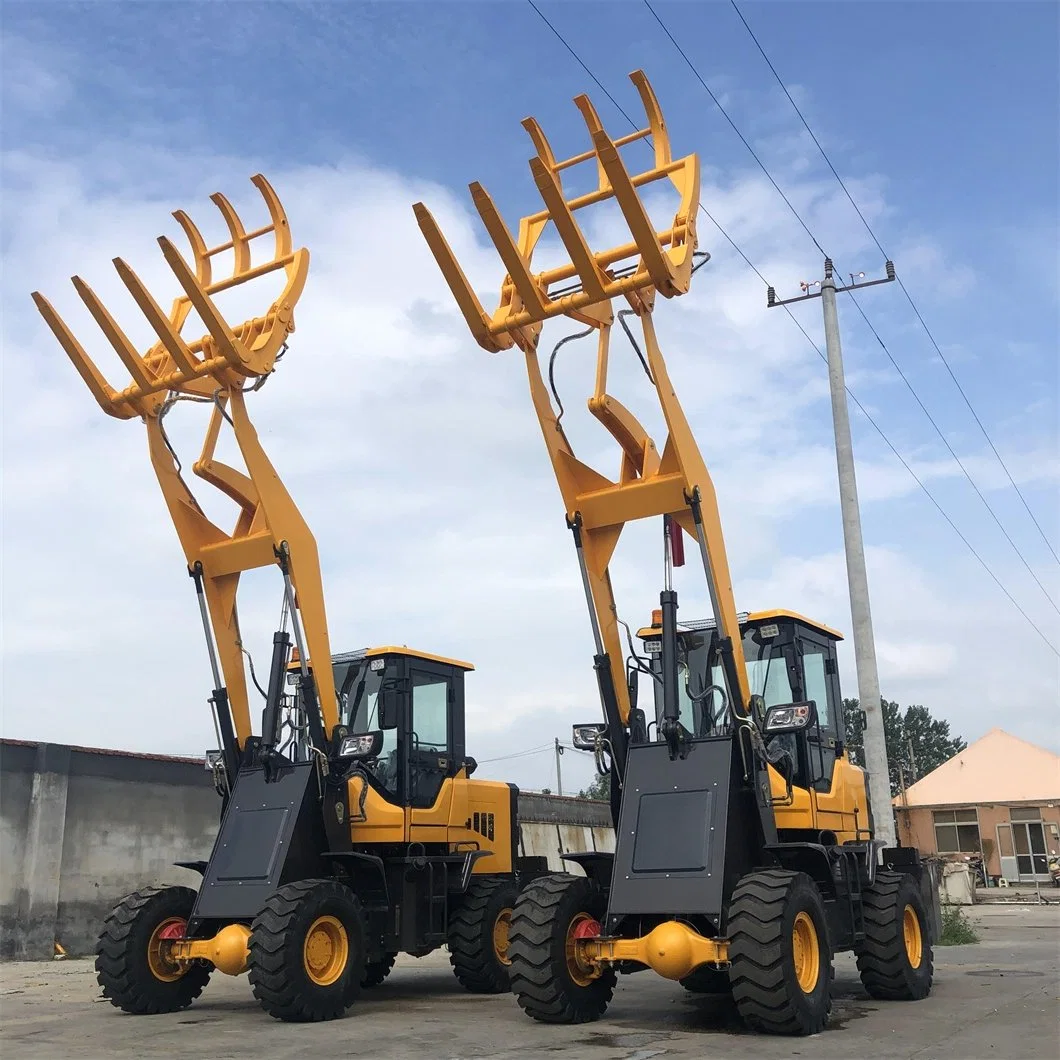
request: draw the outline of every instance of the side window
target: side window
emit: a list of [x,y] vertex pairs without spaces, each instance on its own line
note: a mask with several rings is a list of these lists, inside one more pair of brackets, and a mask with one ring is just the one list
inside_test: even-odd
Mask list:
[[828,693],[829,683],[825,670],[825,656],[819,649],[804,643],[804,653],[803,658],[805,699],[815,701],[819,721],[822,728],[834,729],[834,725],[831,716]]
[[447,752],[449,747],[449,721],[448,716],[449,694],[449,683],[446,679],[424,674],[415,674],[413,680],[411,727],[414,739],[413,747],[424,750]]

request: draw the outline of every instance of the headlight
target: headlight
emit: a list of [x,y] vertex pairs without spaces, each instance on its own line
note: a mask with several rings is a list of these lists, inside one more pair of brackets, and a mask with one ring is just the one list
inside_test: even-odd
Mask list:
[[806,728],[811,722],[813,705],[810,701],[806,703],[778,706],[771,708],[766,715],[765,732],[797,731]]
[[595,750],[598,739],[606,734],[606,725],[599,723],[592,723],[572,726],[572,742],[575,748],[582,750],[591,751]]
[[340,744],[339,757],[366,758],[378,753],[378,746],[381,742],[381,734],[376,731],[346,736]]

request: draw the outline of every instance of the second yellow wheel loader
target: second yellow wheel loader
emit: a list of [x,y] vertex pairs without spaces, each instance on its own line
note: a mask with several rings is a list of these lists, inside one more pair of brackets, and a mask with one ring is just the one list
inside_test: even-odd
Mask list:
[[[58,313],[40,293],[32,296],[45,320],[106,414],[145,423],[151,462],[184,551],[199,605],[213,677],[210,703],[219,747],[211,759],[221,810],[219,833],[207,862],[176,862],[203,875],[200,887],[145,888],[123,898],[106,919],[97,943],[96,970],[104,996],[127,1013],[146,1014],[180,1010],[197,998],[215,969],[234,976],[247,971],[254,995],[268,1014],[286,1021],[327,1020],[344,1014],[362,989],[382,983],[399,952],[422,955],[447,944],[457,979],[472,992],[509,990],[508,928],[520,886],[544,869],[544,859],[518,858],[517,788],[510,784],[470,779],[477,765],[465,750],[464,677],[472,665],[395,645],[331,656],[316,541],[258,441],[247,411],[247,397],[269,378],[284,351],[310,264],[307,249],[294,249],[286,215],[270,184],[260,175],[252,178],[268,207],[269,223],[249,232],[225,196],[213,195],[231,237],[211,248],[185,212],[174,215],[191,242],[191,265],[165,236],[158,242],[182,292],[166,312],[121,258],[113,264],[158,339],[145,353],[138,350],[90,287],[75,276],[75,288],[132,378],[123,391],[113,389]],[[264,688],[249,671],[262,697],[259,725],[253,725],[236,600],[241,573],[268,566],[278,574],[280,618]],[[203,449],[191,471],[237,505],[238,515],[230,533],[209,519],[189,487],[163,421],[176,404],[201,401],[211,412]],[[279,277],[283,289],[262,314],[233,327],[221,314],[217,294],[266,276]],[[241,471],[217,459],[215,448],[228,427],[246,466]],[[273,249],[256,264],[252,244],[271,235]],[[191,342],[181,334],[196,315],[207,330]],[[233,272],[214,277],[214,258],[229,254]]]
[[[594,665],[605,722],[576,726],[573,740],[609,772],[616,850],[563,855],[586,874],[546,874],[525,886],[512,914],[512,989],[527,1015],[544,1022],[576,1023],[599,1018],[611,1002],[617,975],[650,969],[693,990],[729,990],[744,1021],[759,1032],[815,1034],[829,1019],[833,953],[853,950],[866,991],[878,999],[923,999],[933,983],[932,942],[938,929],[938,888],[915,849],[887,848],[875,839],[864,774],[846,754],[834,631],[789,611],[737,614],[715,490],[660,352],[652,318],[658,297],[678,297],[688,291],[698,255],[699,157],[673,158],[660,108],[644,74],[631,74],[647,115],[646,127],[612,141],[587,96],[575,100],[588,128],[590,148],[568,159],[558,159],[536,120],[524,120],[536,152],[529,165],[545,208],[523,218],[514,237],[481,184],[471,184],[472,198],[507,270],[497,310],[487,315],[425,205],[414,206],[420,227],[479,345],[493,353],[517,347],[525,360],[531,396],[563,500],[587,601],[595,646]],[[563,315],[596,334],[596,385],[587,407],[619,446],[619,477],[608,477],[578,459],[563,427],[553,367],[563,339],[549,357],[546,387],[538,347],[544,321]],[[656,620],[640,633],[648,650],[623,652],[609,563],[626,522],[663,516],[663,585]],[[654,394],[668,433],[661,452],[631,411],[606,391],[617,298],[627,302],[617,315]],[[714,618],[680,625],[671,568],[682,557],[685,534],[700,554]],[[616,207],[630,229],[630,241],[594,254],[575,213],[601,203]],[[639,192],[668,182],[678,202],[672,223],[660,231],[649,217]],[[570,257],[569,264],[532,272],[533,252],[550,222]],[[572,197],[564,188],[565,171],[585,161],[596,167],[597,188]],[[630,173],[620,151],[649,144],[652,166]],[[653,703],[646,711],[636,705],[639,679],[650,681]]]

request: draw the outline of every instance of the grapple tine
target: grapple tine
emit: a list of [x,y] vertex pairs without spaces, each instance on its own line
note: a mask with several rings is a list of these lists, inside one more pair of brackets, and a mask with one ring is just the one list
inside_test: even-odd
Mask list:
[[172,359],[177,369],[188,379],[194,376],[197,366],[193,353],[180,336],[176,328],[132,269],[120,258],[114,258],[113,263],[124,284],[149,322]]
[[561,239],[566,247],[586,293],[593,302],[606,300],[605,286],[609,278],[602,272],[577,223],[570,208],[564,199],[563,193],[555,174],[538,158],[530,159],[530,167],[536,183]]
[[490,196],[478,181],[469,185],[472,197],[485,226],[512,280],[513,285],[526,307],[537,316],[544,315],[547,297],[530,273],[526,261],[512,237]]
[[181,226],[188,238],[195,262],[196,278],[201,286],[205,288],[211,285],[212,279],[212,266],[207,246],[202,235],[185,211],[181,210],[175,210],[172,215]]
[[528,134],[541,159],[551,170],[556,171],[557,163],[554,153],[548,140],[536,119],[532,117],[527,117],[520,122]]
[[286,214],[280,201],[271,185],[263,175],[259,173],[251,178],[252,182],[258,189],[267,206],[275,236],[275,259],[286,258],[292,251],[291,233]]
[[38,292],[33,292],[31,296],[40,313],[104,412],[119,419],[131,418],[137,414],[137,410],[117,405],[118,393],[107,382],[68,327],[46,298]]
[[233,369],[245,374],[245,367],[248,357],[246,349],[232,331],[212,300],[201,286],[183,258],[167,237],[161,236],[158,241],[166,260],[218,347],[218,351]]
[[638,69],[632,72],[629,76],[639,94],[648,119],[655,156],[655,167],[660,168],[668,166],[672,161],[669,139],[661,109],[652,87],[643,71]]
[[156,389],[157,377],[148,369],[140,355],[117,323],[92,289],[79,277],[74,276],[72,281],[80,297],[124,364],[142,395],[147,395]]
[[602,165],[606,171],[616,198],[629,227],[640,254],[654,285],[667,297],[676,293],[673,268],[659,241],[654,227],[638,195],[616,147],[604,131],[598,130],[593,133],[594,147]]
[[[603,125],[597,112],[589,97],[585,94],[581,94],[574,99],[575,104],[581,113],[589,132],[591,138],[598,132],[603,132]],[[606,190],[609,186],[608,174],[598,156],[597,160],[598,176],[598,185],[600,190]]]
[[222,193],[218,192],[210,196],[211,201],[216,205],[223,216],[230,233],[233,252],[233,276],[237,276],[248,271],[251,266],[251,257],[249,244],[244,226],[230,201]]
[[503,336],[494,336],[490,330],[490,321],[450,247],[430,212],[422,202],[416,202],[413,207],[418,224],[473,335],[479,345],[490,352],[498,352],[511,346],[512,340]]

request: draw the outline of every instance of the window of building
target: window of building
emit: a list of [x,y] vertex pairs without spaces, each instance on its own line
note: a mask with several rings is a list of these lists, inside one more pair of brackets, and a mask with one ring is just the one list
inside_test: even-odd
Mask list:
[[1012,807],[1009,812],[1010,820],[1014,822],[1025,821],[1041,821],[1041,812],[1039,807]]
[[934,811],[933,815],[936,840],[936,849],[938,853],[981,853],[981,842],[976,809]]

